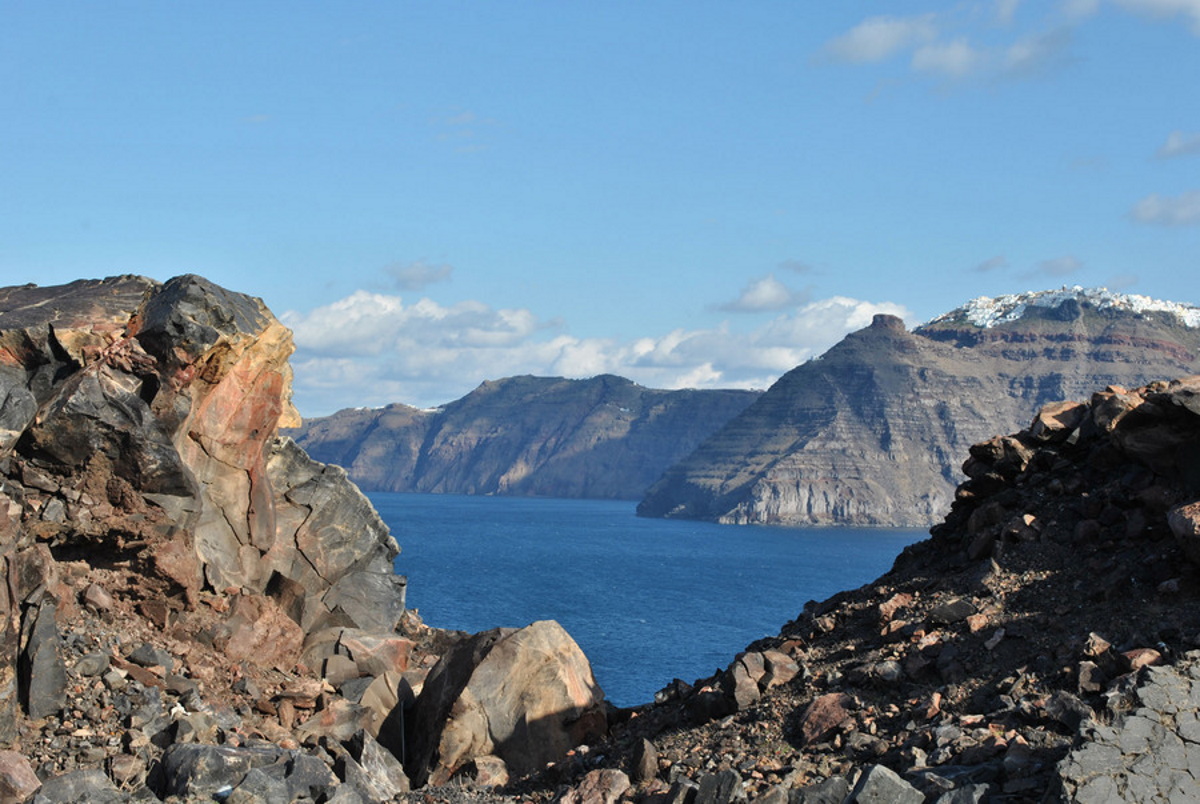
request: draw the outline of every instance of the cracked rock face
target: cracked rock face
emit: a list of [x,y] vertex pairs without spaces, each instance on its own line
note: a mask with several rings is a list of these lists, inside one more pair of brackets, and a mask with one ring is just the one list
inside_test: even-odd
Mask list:
[[[34,541],[48,546],[56,559],[133,563],[145,568],[148,583],[162,592],[143,604],[165,626],[173,606],[193,606],[199,592],[263,594],[275,577],[313,599],[305,608],[314,629],[334,617],[342,625],[356,625],[356,614],[372,627],[403,612],[403,581],[373,590],[393,603],[382,618],[369,606],[321,602],[338,581],[365,572],[390,574],[398,547],[365,498],[340,470],[314,462],[276,430],[300,421],[290,401],[292,336],[258,299],[231,292],[193,275],[161,283],[133,275],[45,288],[30,285],[0,290],[0,491],[5,528],[0,529],[0,557],[14,556]],[[2,643],[6,667],[13,661],[21,636],[11,627]],[[27,601],[9,594],[7,610],[29,619]],[[251,644],[263,634],[234,638],[234,644]]]
[[1059,763],[1058,772],[1065,799],[1078,802],[1097,802],[1139,800],[1192,801],[1200,798],[1200,654],[1193,654],[1175,667],[1148,667],[1134,692],[1134,707],[1106,724],[1089,719],[1083,730],[1084,742]]

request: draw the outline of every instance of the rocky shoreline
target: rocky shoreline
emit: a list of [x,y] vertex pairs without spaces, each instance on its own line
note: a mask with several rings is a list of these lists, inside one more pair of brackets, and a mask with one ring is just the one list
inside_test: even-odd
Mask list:
[[186,276],[161,284],[137,276],[53,287],[0,289],[0,558],[6,583],[0,598],[0,802],[375,802],[545,801],[721,804],[742,799],[768,802],[1188,800],[1200,791],[1200,378],[1100,391],[1087,402],[1050,404],[1026,430],[972,446],[950,515],[876,582],[806,606],[777,636],[756,642],[712,678],[672,682],[645,706],[620,711],[606,704],[577,645],[552,621],[472,635],[429,630],[404,604],[404,582],[391,572],[398,546],[342,471],[313,461],[276,431],[290,417],[287,333],[260,302]]

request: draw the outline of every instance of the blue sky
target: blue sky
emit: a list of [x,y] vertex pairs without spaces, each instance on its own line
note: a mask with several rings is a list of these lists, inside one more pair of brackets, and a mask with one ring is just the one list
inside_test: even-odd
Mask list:
[[1200,0],[987,0],[956,2],[711,2],[65,3],[0,1],[0,281],[46,284],[129,272],[165,279],[189,271],[259,297],[296,332],[296,402],[305,416],[396,401],[425,406],[451,401],[487,379],[524,373],[575,376],[614,372],[656,387],[762,387],[884,310],[916,324],[974,297],[1081,284],[1200,304]]

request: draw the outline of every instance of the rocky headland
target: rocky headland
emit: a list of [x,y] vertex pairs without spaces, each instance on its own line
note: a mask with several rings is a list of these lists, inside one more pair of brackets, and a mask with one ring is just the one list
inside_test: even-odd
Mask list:
[[329,416],[305,420],[300,429],[285,431],[314,458],[344,467],[357,485],[368,491],[485,494],[637,500],[669,468],[757,398],[761,392],[730,390],[652,390],[612,374],[582,380],[525,376],[486,381],[465,397],[436,409],[423,410],[396,403],[381,409],[347,409]]
[[909,332],[898,318],[880,314],[869,327],[851,334],[820,357],[785,374],[757,401],[668,471],[648,492],[637,509],[641,515],[705,519],[742,524],[929,526],[945,514],[960,479],[961,457],[974,442],[1021,427],[1040,406],[1054,400],[1087,398],[1095,389],[1115,384],[1132,387],[1200,372],[1200,309],[1105,291],[1075,288],[990,299],[980,298]]
[[949,515],[875,582],[805,606],[775,637],[757,641],[711,678],[667,681],[653,703],[622,711],[606,705],[579,647],[553,621],[471,635],[430,630],[404,604],[404,581],[391,571],[398,546],[342,470],[314,462],[277,430],[292,414],[288,399],[290,337],[261,303],[188,275],[163,284],[138,277],[0,290],[0,469],[5,517],[1,517],[0,802],[463,802],[906,802],[1194,800],[1200,793],[1200,377],[1104,391],[1043,407],[1025,429],[971,445]]

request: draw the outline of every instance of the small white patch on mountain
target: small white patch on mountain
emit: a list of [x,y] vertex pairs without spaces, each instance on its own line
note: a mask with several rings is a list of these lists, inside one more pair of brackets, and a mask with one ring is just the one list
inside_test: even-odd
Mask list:
[[929,324],[962,320],[981,328],[988,328],[1018,320],[1032,307],[1053,309],[1068,301],[1086,303],[1099,310],[1116,309],[1133,313],[1162,312],[1173,314],[1186,326],[1192,328],[1200,327],[1200,308],[1189,304],[1157,300],[1144,295],[1115,293],[1103,288],[1064,287],[1058,290],[1027,292],[996,297],[978,297],[956,309],[932,319]]

